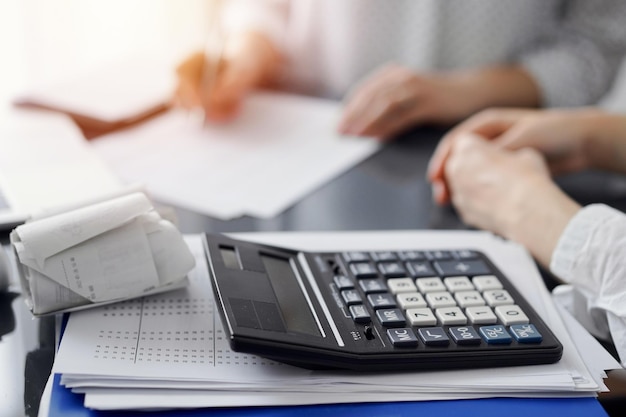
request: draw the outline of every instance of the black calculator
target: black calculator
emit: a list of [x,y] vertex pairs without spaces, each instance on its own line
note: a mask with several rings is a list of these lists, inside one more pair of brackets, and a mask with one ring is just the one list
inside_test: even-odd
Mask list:
[[232,350],[257,355],[293,365],[314,369],[335,368],[364,371],[431,370],[541,364],[557,362],[562,357],[562,345],[538,315],[509,281],[482,252],[473,249],[334,252],[307,252],[237,240],[218,234],[206,234],[205,249],[217,307]]

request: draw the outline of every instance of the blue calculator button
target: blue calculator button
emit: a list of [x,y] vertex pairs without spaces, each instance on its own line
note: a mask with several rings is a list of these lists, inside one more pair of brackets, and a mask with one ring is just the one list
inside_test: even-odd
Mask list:
[[450,335],[457,345],[475,345],[480,344],[482,339],[480,337],[473,327],[467,326],[460,327],[451,327],[449,330]]
[[425,345],[430,346],[447,346],[449,343],[449,339],[446,334],[443,328],[439,327],[429,327],[427,328],[419,328],[418,333]]
[[390,340],[395,347],[416,347],[418,344],[418,340],[412,329],[408,328],[398,328],[394,329],[387,329],[387,335]]
[[510,344],[513,339],[508,333],[503,325],[494,325],[490,326],[483,326],[479,328],[480,333],[485,341],[489,344]]
[[534,325],[530,324],[518,324],[510,326],[510,331],[514,338],[520,343],[540,343],[542,340],[542,335],[538,331]]

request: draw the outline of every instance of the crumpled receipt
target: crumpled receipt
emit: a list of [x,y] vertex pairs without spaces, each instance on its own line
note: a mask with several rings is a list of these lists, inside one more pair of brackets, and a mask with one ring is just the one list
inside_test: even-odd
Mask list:
[[16,255],[21,284],[25,300],[33,315],[37,316],[80,309],[152,294],[182,287],[188,283],[186,275],[195,265],[195,260],[179,231],[171,222],[162,219],[144,194],[137,192],[30,222],[15,228],[10,235],[11,244]]

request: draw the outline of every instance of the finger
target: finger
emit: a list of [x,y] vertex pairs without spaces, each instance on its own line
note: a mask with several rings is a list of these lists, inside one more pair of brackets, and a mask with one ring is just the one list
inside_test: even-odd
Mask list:
[[390,106],[378,115],[374,117],[370,124],[364,128],[361,134],[375,137],[383,141],[389,141],[398,135],[402,132],[423,122],[427,119],[427,115],[425,109],[418,104],[419,100],[413,98],[400,105]]
[[432,181],[443,178],[444,166],[452,143],[456,136],[469,132],[480,135],[488,139],[495,139],[507,132],[515,123],[532,111],[513,109],[490,109],[479,113],[458,125],[446,134],[436,149],[429,163],[427,171],[427,177]]
[[377,100],[381,92],[387,90],[390,84],[390,79],[395,71],[395,66],[390,65],[382,68],[358,84],[347,94],[343,113],[339,125],[339,132],[346,134],[355,134],[354,126],[362,125],[363,116],[370,105]]
[[228,121],[235,117],[238,113],[245,96],[249,92],[252,87],[254,76],[246,70],[235,64],[231,64],[224,61],[216,73],[216,78],[212,84],[208,84],[204,90],[203,105],[207,119],[211,121],[220,122]]

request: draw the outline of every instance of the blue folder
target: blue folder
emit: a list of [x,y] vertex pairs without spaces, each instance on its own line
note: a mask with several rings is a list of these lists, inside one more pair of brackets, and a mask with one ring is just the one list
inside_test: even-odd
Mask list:
[[296,415],[311,417],[327,417],[331,416],[354,417],[368,417],[385,416],[402,417],[433,416],[459,416],[466,417],[487,415],[512,417],[545,416],[565,415],[569,417],[581,417],[608,416],[596,398],[544,399],[533,399],[501,398],[470,400],[428,401],[385,403],[340,404],[305,406],[222,408],[157,411],[152,412],[138,411],[121,411],[117,412],[90,410],[83,406],[83,394],[74,394],[71,390],[60,385],[60,375],[55,375],[50,399],[49,417],[199,417],[203,416],[218,417],[284,417]]

